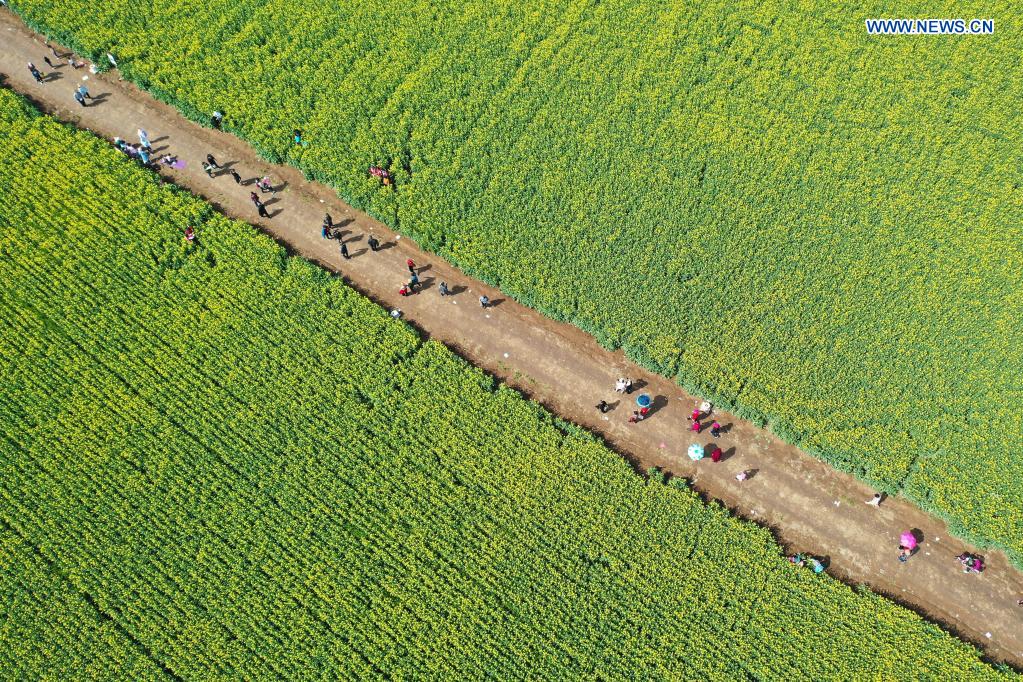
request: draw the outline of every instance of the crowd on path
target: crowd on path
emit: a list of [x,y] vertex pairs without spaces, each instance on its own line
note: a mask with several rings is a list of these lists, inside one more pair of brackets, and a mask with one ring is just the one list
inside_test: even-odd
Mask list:
[[[696,442],[690,443],[688,451],[690,458],[695,462],[703,459],[708,450],[712,463],[720,463],[724,458],[724,453],[719,442],[732,425],[723,426],[717,419],[712,418],[714,407],[710,402],[704,401],[695,405],[687,418],[688,430],[695,434],[700,434],[704,425],[708,426],[713,442],[705,446]],[[901,563],[905,563],[918,552],[923,536],[921,531],[914,529],[902,533],[899,538],[897,559]],[[973,553],[965,552],[955,557],[965,574],[981,574],[986,568],[984,557]],[[642,394],[636,400],[637,409],[632,410],[626,421],[630,424],[638,424],[652,415],[653,402],[648,395]],[[816,574],[826,570],[826,561],[805,553],[797,553],[788,557],[789,562],[796,566],[809,566]],[[631,395],[638,385],[629,377],[620,377],[614,383],[614,393],[624,395]],[[741,483],[751,478],[757,473],[757,469],[744,468],[734,474],[735,480]],[[620,401],[611,403],[602,398],[595,407],[602,414],[606,414],[616,408]],[[877,491],[865,503],[868,507],[879,508],[886,495]],[[1023,598],[1016,603],[1023,607]]]
[[[254,185],[260,192],[250,191],[248,196],[260,218],[271,219],[279,214],[280,210],[271,214],[267,207],[276,197],[279,188],[274,187],[269,177],[264,175],[246,179],[230,164],[221,164],[211,152],[199,165],[211,180],[225,175],[230,176],[238,187]],[[161,166],[182,170],[187,164],[172,153],[166,153],[158,161],[147,131],[139,127],[137,131],[138,143],[131,143],[119,137],[113,138],[113,145],[142,166],[155,170]],[[363,252],[352,253],[348,244],[360,240],[362,236],[348,235],[346,231],[334,225],[332,217],[327,213],[320,227],[322,239],[338,240],[338,254],[343,261],[350,260]],[[408,276],[399,284],[398,293],[402,298],[420,293],[423,286],[420,276],[421,268],[417,269],[412,259],[407,259]],[[51,44],[45,43],[51,54],[42,58],[48,67],[55,70],[64,66],[63,60],[76,70],[86,66],[86,62],[76,59],[72,53],[62,55]],[[85,84],[81,83],[72,91],[73,98],[83,108],[97,102]],[[367,175],[378,179],[382,186],[393,186],[393,178],[388,170],[378,165],[371,165]],[[35,81],[41,84],[53,79],[51,74],[43,74],[33,62],[28,62],[27,68]],[[223,130],[226,120],[223,111],[216,110],[210,115],[209,124],[214,130]],[[292,144],[306,148],[310,144],[301,129],[294,128],[291,135]],[[388,247],[370,232],[366,242],[371,252],[376,253]],[[436,289],[441,297],[453,296],[457,291],[450,288],[447,282],[441,281]],[[486,294],[481,294],[478,300],[482,309],[486,310],[495,305]],[[197,236],[194,226],[189,226],[185,231],[186,242],[195,243]],[[112,68],[119,67],[115,57],[108,52],[107,60]],[[265,194],[272,194],[270,203],[262,199]],[[97,68],[93,65],[89,70],[96,74]]]
[[[269,176],[263,175],[245,179],[230,163],[222,164],[211,151],[199,165],[210,179],[214,180],[222,176],[231,176],[236,186],[253,186],[260,191],[249,191],[249,197],[260,218],[271,219],[279,214],[280,210],[271,214],[266,206],[274,201],[280,188],[274,186]],[[132,144],[119,137],[113,139],[114,146],[144,167],[156,170],[161,165],[176,169],[182,169],[187,165],[174,154],[166,153],[158,161],[154,161],[154,150],[148,132],[140,127],[136,132],[139,141]],[[361,240],[364,235],[353,235],[335,223],[331,214],[326,212],[320,226],[321,239],[338,241],[338,253],[343,262],[350,260],[366,251],[350,252],[349,243]],[[420,293],[424,285],[419,275],[424,268],[418,268],[412,258],[406,260],[407,275],[402,281],[397,292],[402,298]],[[366,242],[372,254],[388,248],[390,244],[382,244],[375,234],[370,231]],[[391,185],[391,177],[387,171],[374,166],[369,169],[369,175],[380,178],[383,185]],[[222,130],[225,120],[223,112],[217,110],[210,116],[211,128]],[[441,281],[436,289],[441,297],[453,296],[457,292],[451,289],[446,281]],[[81,103],[92,97],[83,83],[75,92],[76,99]],[[197,242],[197,234],[194,226],[188,226],[184,233],[185,241],[190,244]],[[296,145],[307,145],[300,130],[294,129],[292,139]],[[486,294],[479,296],[480,307],[487,309],[495,305]],[[262,200],[265,194],[270,194],[272,198],[270,202]],[[391,313],[396,317],[400,316],[400,311],[395,310]]]
[[[215,179],[223,175],[229,175],[237,186],[253,185],[261,192],[250,191],[249,198],[261,218],[271,219],[281,211],[270,214],[261,195],[271,194],[275,201],[278,190],[266,174],[245,180],[230,164],[222,165],[211,152],[200,165],[209,178]],[[713,406],[707,401],[695,406],[687,419],[690,431],[698,436],[706,424],[714,442],[706,446],[693,442],[688,449],[693,462],[703,459],[708,449],[712,463],[720,463],[725,457],[719,442],[732,425],[723,426],[715,419],[711,420]],[[148,132],[140,127],[137,131],[138,143],[129,143],[119,137],[113,138],[113,145],[144,167],[155,169],[161,165],[179,170],[186,165],[174,155],[167,153],[157,163],[153,158],[154,151]],[[321,238],[339,241],[339,256],[346,261],[358,255],[350,252],[348,243],[359,240],[363,236],[352,236],[346,241],[346,231],[335,225],[332,217],[328,212],[321,223]],[[914,529],[900,533],[897,560],[904,564],[919,551],[923,536],[921,531]],[[399,296],[406,297],[420,293],[422,286],[420,271],[411,257],[406,260],[407,277],[403,279],[398,290]],[[62,55],[52,46],[47,44],[51,54],[43,57],[44,64],[54,70],[64,66],[61,60],[76,70],[86,66],[86,62],[75,59],[73,54]],[[955,557],[964,574],[981,574],[986,568],[984,557],[973,553],[965,552]],[[637,407],[627,417],[627,424],[638,424],[653,415],[653,402],[645,394],[637,397]],[[816,574],[826,570],[825,561],[802,552],[787,557],[794,566],[809,566]],[[82,82],[73,90],[73,98],[83,108],[96,100]],[[631,395],[638,385],[630,378],[620,377],[614,384],[615,394]],[[369,168],[369,175],[378,178],[383,186],[391,186],[393,181],[387,170],[375,165]],[[31,61],[27,67],[35,82],[42,84],[52,79],[44,74]],[[212,112],[209,123],[213,129],[222,130],[225,120],[223,111]],[[373,233],[369,233],[366,242],[371,252],[375,253],[386,248]],[[746,468],[734,473],[734,479],[740,483],[752,478],[759,470]],[[602,398],[595,408],[603,415],[617,408],[620,401],[613,404]],[[886,496],[879,491],[864,503],[878,509]],[[185,243],[194,244],[198,237],[193,225],[184,230]],[[292,143],[301,146],[308,146],[300,128],[292,132]],[[441,298],[455,294],[443,280],[437,288]],[[480,307],[485,310],[494,305],[486,294],[479,296]],[[108,54],[108,60],[115,69],[117,64],[113,56]],[[392,309],[392,316],[399,317],[400,311]],[[1018,599],[1017,605],[1023,607],[1023,599]]]

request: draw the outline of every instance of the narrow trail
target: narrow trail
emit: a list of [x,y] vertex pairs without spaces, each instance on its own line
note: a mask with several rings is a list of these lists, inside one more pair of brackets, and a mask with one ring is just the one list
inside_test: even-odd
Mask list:
[[[685,453],[690,443],[715,443],[706,430],[698,436],[690,432],[687,416],[698,401],[674,384],[599,346],[593,338],[570,325],[552,321],[504,296],[498,290],[464,276],[447,263],[340,201],[332,189],[306,180],[296,169],[269,165],[238,137],[198,126],[113,73],[91,75],[86,68],[46,68],[44,42],[10,12],[0,10],[0,69],[7,87],[26,95],[47,113],[111,140],[115,135],[135,142],[137,127],[146,128],[158,156],[169,152],[187,163],[184,169],[159,171],[168,180],[206,198],[226,214],[250,222],[296,253],[344,276],[351,285],[383,306],[400,309],[415,326],[562,417],[597,433],[639,468],[659,467],[690,480],[699,492],[718,500],[742,516],[772,528],[786,548],[827,558],[830,574],[849,583],[862,583],[903,603],[984,649],[990,658],[1023,669],[1023,575],[999,552],[984,552],[989,568],[981,575],[963,575],[953,556],[973,549],[948,534],[945,523],[899,498],[887,499],[877,510],[863,503],[874,493],[866,485],[779,440],[767,431],[725,413],[713,414],[728,430],[717,442],[726,453],[722,462],[691,462]],[[268,206],[272,219],[259,219],[249,197],[254,185],[238,186],[227,172],[211,180],[200,167],[208,152],[247,180],[265,175],[286,186]],[[615,394],[613,381],[620,376],[632,377],[658,406],[645,422],[628,424],[634,397]],[[921,529],[925,539],[918,554],[903,565],[896,560],[899,533],[907,529]],[[343,230],[352,259],[342,260],[337,241],[321,239],[320,224],[326,211]],[[396,292],[407,276],[405,261],[410,257],[419,265],[424,290],[405,299]],[[75,102],[72,91],[85,80],[96,101],[84,108]],[[36,84],[25,66],[30,60],[55,78]],[[372,231],[386,248],[372,253],[365,240]],[[603,398],[615,407],[604,416],[593,407]],[[746,482],[735,481],[736,472],[753,469],[757,472]],[[441,298],[437,286],[444,280],[456,294]],[[484,311],[477,301],[485,293],[495,305]]]

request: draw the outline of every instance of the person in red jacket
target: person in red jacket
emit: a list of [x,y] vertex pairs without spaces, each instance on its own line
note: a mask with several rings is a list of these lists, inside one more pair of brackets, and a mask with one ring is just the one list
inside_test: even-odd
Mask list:
[[722,456],[722,451],[720,447],[715,447],[711,454],[712,462],[719,462]]

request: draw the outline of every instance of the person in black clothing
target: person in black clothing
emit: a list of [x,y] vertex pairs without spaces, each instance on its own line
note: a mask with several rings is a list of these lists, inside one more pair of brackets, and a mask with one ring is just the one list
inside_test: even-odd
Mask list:
[[232,169],[230,171],[231,176],[232,176],[236,183],[240,185],[242,183],[242,179],[240,175],[236,170]]
[[439,286],[438,289],[440,296],[446,296],[450,294],[449,290],[446,283],[442,281]]
[[375,237],[375,236],[371,234],[368,239],[368,244],[371,250],[374,252],[378,251],[380,245],[379,241]]
[[212,154],[208,154],[206,158],[208,163],[215,169],[219,169],[220,166]]
[[596,407],[601,413],[605,413],[609,410],[609,406],[607,402],[603,400],[601,400]]
[[341,242],[340,247],[340,253],[345,260],[350,259],[350,255],[346,243]]
[[257,205],[258,212],[261,217],[266,218],[271,218],[264,204],[260,201]]

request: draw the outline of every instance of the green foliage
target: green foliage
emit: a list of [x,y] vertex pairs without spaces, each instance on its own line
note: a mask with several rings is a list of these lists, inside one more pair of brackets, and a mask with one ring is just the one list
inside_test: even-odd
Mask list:
[[105,680],[109,679],[154,680],[166,677],[158,663],[148,658],[144,649],[82,594],[30,545],[0,523],[0,614],[0,668],[5,679],[61,680],[76,679]]
[[[892,14],[884,2],[817,11],[727,0],[698,3],[556,0],[474,3],[396,0],[324,5],[293,0],[157,2],[18,0],[21,15],[95,56],[111,49],[129,76],[200,121],[216,108],[227,112],[227,125],[271,159],[295,163],[309,176],[335,185],[344,197],[530,306],[578,326],[634,358],[833,463],[947,518],[967,539],[1003,547],[1023,566],[1023,460],[1015,454],[1023,437],[1023,302],[1019,122],[1018,34],[1007,28],[990,37],[867,37],[862,19]],[[371,164],[388,166],[397,184],[386,188],[366,175]],[[945,16],[948,12],[925,3],[910,16]],[[308,147],[290,145],[291,128],[303,128]],[[984,16],[1012,15],[1005,1]]]
[[[974,649],[893,603],[788,565],[768,531],[704,504],[683,485],[649,485],[591,436],[564,430],[549,414],[411,330],[315,266],[291,257],[250,227],[215,215],[200,201],[163,186],[101,141],[48,120],[13,116],[0,133],[0,223],[14,227],[0,232],[0,486],[1,661],[28,678],[63,668],[38,654],[64,645],[63,658],[87,655],[89,671],[117,670],[134,679],[153,675],[147,660],[179,678],[530,678],[543,679],[668,677],[707,679],[951,677],[996,678]],[[0,89],[0,111],[15,112],[19,102]],[[180,230],[197,224],[198,243],[186,245]],[[51,594],[42,615],[21,610]],[[136,660],[126,638],[152,658]]]

